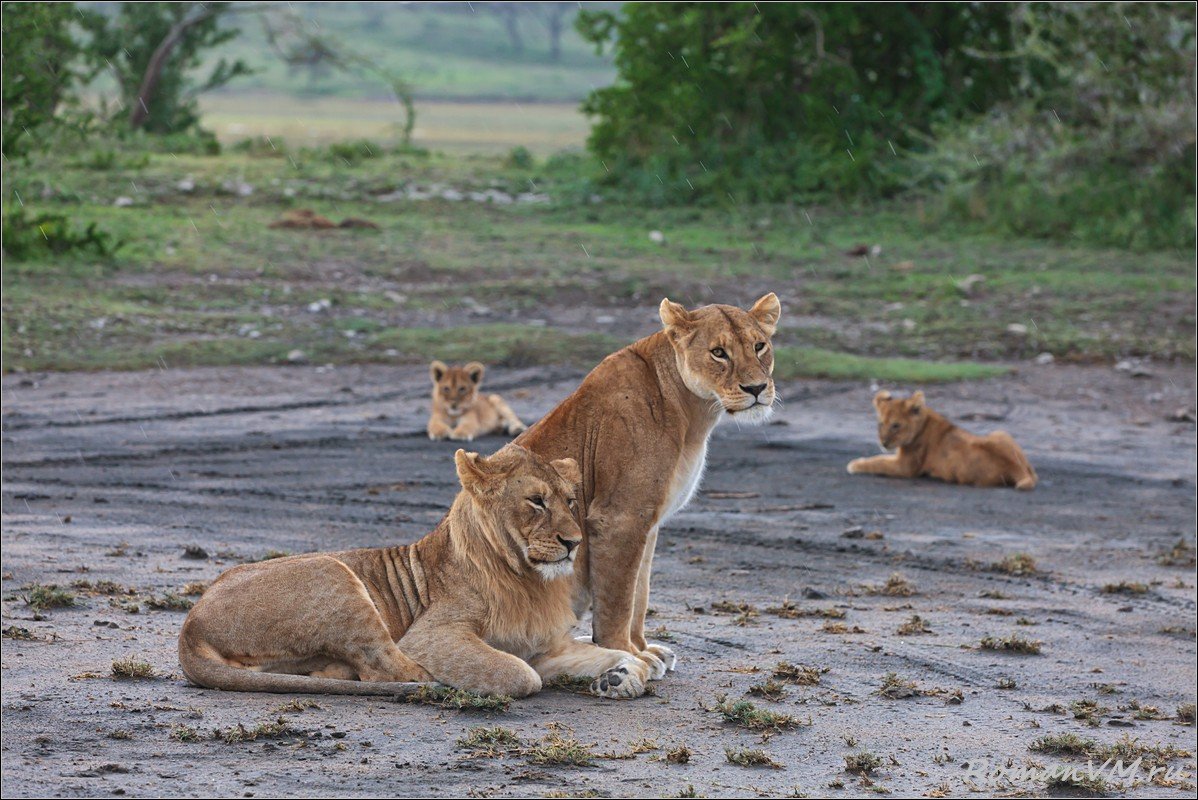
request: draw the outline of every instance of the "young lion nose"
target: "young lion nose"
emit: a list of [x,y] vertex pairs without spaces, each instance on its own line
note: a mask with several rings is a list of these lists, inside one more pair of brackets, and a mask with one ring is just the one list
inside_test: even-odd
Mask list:
[[558,535],[557,538],[562,545],[566,547],[568,553],[572,552],[575,547],[580,543],[576,540],[568,540]]
[[767,386],[767,384],[763,383],[762,384],[750,385],[740,385],[740,388],[745,392],[752,395],[756,399]]

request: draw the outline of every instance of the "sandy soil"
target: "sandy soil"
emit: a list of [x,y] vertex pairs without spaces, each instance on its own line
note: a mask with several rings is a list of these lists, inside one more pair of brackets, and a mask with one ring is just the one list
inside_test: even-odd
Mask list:
[[[931,404],[980,432],[1003,426],[1025,445],[1043,481],[1033,494],[847,476],[844,464],[875,451],[869,386],[806,381],[784,387],[785,406],[771,426],[717,429],[703,493],[661,533],[649,621],[671,639],[681,663],[651,697],[618,703],[550,690],[490,716],[368,699],[315,697],[317,708],[281,711],[291,697],[225,694],[189,686],[179,673],[174,646],[183,612],[150,609],[145,601],[272,551],[300,552],[411,541],[436,524],[456,489],[450,444],[425,440],[425,370],[368,366],[5,376],[3,383],[3,795],[525,795],[676,796],[690,787],[706,796],[896,793],[1044,791],[1035,785],[988,787],[966,779],[965,761],[1048,765],[1063,760],[1027,749],[1041,735],[1073,731],[1109,744],[1123,736],[1195,750],[1195,728],[1173,719],[1178,705],[1196,700],[1194,564],[1164,565],[1157,558],[1183,539],[1192,559],[1195,524],[1195,426],[1168,419],[1178,408],[1194,409],[1194,370],[1158,368],[1146,379],[1100,368],[1028,367],[1002,380],[932,388]],[[802,719],[802,726],[767,737],[728,725],[709,709],[719,693],[737,700],[782,660],[826,669],[818,686],[789,686],[781,701],[751,700]],[[525,754],[473,758],[455,742],[475,725],[502,725],[533,742],[556,728],[595,748],[594,766],[536,765]],[[543,413],[577,384],[575,372],[493,370],[488,383],[529,420]],[[136,615],[111,604],[109,596],[77,589],[78,606],[32,613],[24,586],[110,580],[135,590]],[[277,738],[229,744],[211,738],[212,730],[277,720],[282,715],[294,732]],[[1014,633],[1043,642],[1040,655],[999,654],[979,648],[981,638]],[[158,678],[118,681],[109,676],[111,662],[129,655],[154,665]],[[744,768],[726,762],[725,748],[763,748],[784,768]],[[890,671],[916,682],[919,694],[887,700],[876,693]],[[884,762],[870,779],[845,773],[845,756],[868,751]],[[989,566],[1014,553],[1029,553],[1040,571],[1013,577]],[[897,571],[917,590],[909,597],[870,592]],[[840,620],[770,614],[787,597],[803,611],[845,614]],[[1193,777],[1172,788],[1138,786],[1127,794],[1193,796]],[[1103,707],[1091,725],[1066,709],[1084,698]],[[901,637],[896,630],[917,613],[931,632]],[[670,764],[661,756],[681,744],[692,751],[688,764]],[[1122,581],[1145,584],[1143,594],[1103,591]],[[751,604],[757,614],[720,611],[720,601]],[[1133,705],[1156,706],[1164,720],[1139,719]],[[171,738],[182,727],[196,730],[201,741]],[[9,628],[24,628],[34,640],[10,639]],[[631,754],[647,738],[661,749]],[[1189,755],[1170,762],[1194,772]]]

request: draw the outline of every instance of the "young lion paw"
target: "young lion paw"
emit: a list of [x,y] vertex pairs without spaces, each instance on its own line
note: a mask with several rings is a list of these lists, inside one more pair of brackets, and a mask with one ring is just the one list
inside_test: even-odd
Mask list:
[[632,659],[627,659],[616,666],[599,675],[591,684],[590,691],[596,696],[613,699],[624,699],[638,697],[645,693],[644,664]]
[[649,665],[650,671],[649,680],[657,680],[663,677],[668,672],[674,671],[677,661],[677,657],[671,649],[662,645],[654,644],[648,646],[637,656]]
[[513,436],[521,433],[527,430],[527,425],[518,422],[516,423],[510,423],[506,425],[506,433]]

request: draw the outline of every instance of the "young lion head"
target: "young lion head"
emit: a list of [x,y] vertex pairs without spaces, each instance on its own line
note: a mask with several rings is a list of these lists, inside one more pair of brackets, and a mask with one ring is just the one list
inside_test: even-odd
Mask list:
[[917,391],[906,399],[894,398],[889,391],[878,391],[873,400],[878,420],[878,434],[881,445],[888,450],[909,446],[920,435],[927,420],[923,391]]
[[473,406],[478,396],[478,390],[486,368],[480,362],[471,362],[463,366],[449,366],[439,361],[433,361],[430,366],[430,376],[434,385],[433,398],[435,407],[440,407],[454,417],[466,412]]
[[774,360],[771,339],[776,330],[781,311],[779,300],[773,292],[761,297],[748,312],[730,305],[710,305],[692,310],[664,298],[659,309],[664,329],[675,351],[678,368],[686,385],[695,395],[712,401],[714,406],[739,421],[762,422],[770,415],[775,398],[773,375]]
[[459,449],[454,456],[460,483],[473,500],[476,510],[491,523],[482,527],[489,543],[514,571],[521,573],[531,569],[546,580],[571,575],[582,532],[575,517],[576,487],[581,478],[577,462],[568,458],[548,462],[519,445],[509,445],[488,458]]

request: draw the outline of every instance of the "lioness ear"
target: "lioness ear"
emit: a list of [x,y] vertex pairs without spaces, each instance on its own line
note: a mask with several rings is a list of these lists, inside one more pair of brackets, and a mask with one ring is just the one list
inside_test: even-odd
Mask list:
[[430,374],[431,380],[435,383],[439,382],[444,375],[448,370],[447,365],[437,359],[430,364]]
[[578,485],[581,481],[581,475],[579,467],[576,461],[571,458],[567,458],[552,461],[551,466],[564,480],[572,485]]
[[455,464],[458,477],[463,488],[474,494],[484,494],[489,492],[492,487],[493,474],[488,468],[487,461],[477,453],[467,452],[463,449],[458,449],[455,453]]
[[879,410],[884,402],[888,402],[892,396],[890,392],[885,390],[881,390],[876,393],[873,402],[874,407]]
[[910,398],[910,406],[911,410],[916,411],[922,409],[925,403],[925,396],[921,389],[912,394]]
[[773,336],[780,318],[781,310],[780,302],[775,293],[771,292],[758,299],[748,313],[755,318],[769,336]]
[[692,321],[692,314],[683,306],[664,297],[659,307],[659,316],[666,330],[674,329],[688,329]]
[[485,366],[479,362],[469,362],[464,368],[472,382],[476,385],[480,384],[485,372]]

